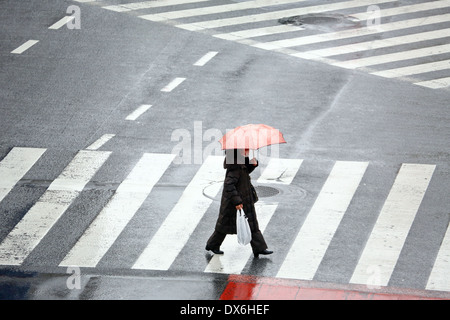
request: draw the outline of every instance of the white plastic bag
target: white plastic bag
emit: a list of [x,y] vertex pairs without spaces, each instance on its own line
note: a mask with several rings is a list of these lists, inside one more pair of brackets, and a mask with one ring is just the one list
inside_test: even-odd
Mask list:
[[237,215],[236,220],[237,233],[238,243],[242,245],[246,245],[250,243],[251,239],[251,232],[249,224],[246,216],[243,210],[239,210],[236,215]]

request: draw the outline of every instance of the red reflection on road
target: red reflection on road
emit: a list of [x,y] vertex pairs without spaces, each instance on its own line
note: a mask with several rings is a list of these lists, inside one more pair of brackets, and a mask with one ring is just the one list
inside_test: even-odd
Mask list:
[[311,287],[310,283],[305,281],[271,278],[265,278],[243,275],[230,275],[228,279],[228,283],[220,298],[222,300],[440,300],[444,298],[430,296],[421,291],[414,291],[403,289],[402,292],[372,292],[364,290],[358,286],[349,286],[342,288],[325,288]]

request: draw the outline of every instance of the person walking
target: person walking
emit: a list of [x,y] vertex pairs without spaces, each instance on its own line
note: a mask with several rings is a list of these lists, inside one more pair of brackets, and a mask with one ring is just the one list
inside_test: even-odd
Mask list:
[[272,254],[274,251],[269,251],[264,238],[259,228],[257,217],[254,204],[257,200],[256,192],[251,183],[250,173],[258,166],[258,161],[254,158],[249,160],[249,149],[227,149],[224,164],[226,171],[221,201],[219,216],[216,223],[214,232],[208,240],[205,249],[216,254],[224,254],[220,247],[227,234],[236,234],[236,215],[238,210],[244,210],[248,220],[252,235],[251,245],[253,253],[256,258],[260,255],[265,255]]

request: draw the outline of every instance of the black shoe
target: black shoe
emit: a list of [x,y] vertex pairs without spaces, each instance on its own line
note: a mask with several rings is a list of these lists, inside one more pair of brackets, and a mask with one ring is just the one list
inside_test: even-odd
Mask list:
[[209,248],[207,245],[205,249],[208,251],[211,251],[215,254],[224,254],[224,252],[219,249],[215,249]]
[[273,253],[274,252],[266,249],[258,253],[254,253],[254,257],[257,258],[258,258],[260,254],[263,255],[269,255]]

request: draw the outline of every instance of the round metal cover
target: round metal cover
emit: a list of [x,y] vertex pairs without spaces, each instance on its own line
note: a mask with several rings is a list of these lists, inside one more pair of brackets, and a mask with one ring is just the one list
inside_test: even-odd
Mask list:
[[277,195],[280,191],[277,189],[272,187],[266,186],[255,186],[255,189],[257,194],[259,198],[270,197]]
[[353,28],[361,24],[361,21],[352,17],[339,14],[324,14],[320,13],[318,14],[312,13],[314,14],[299,15],[297,16],[285,17],[278,20],[279,24],[289,24],[297,26],[301,26],[314,29],[327,30],[338,30],[342,29]]

